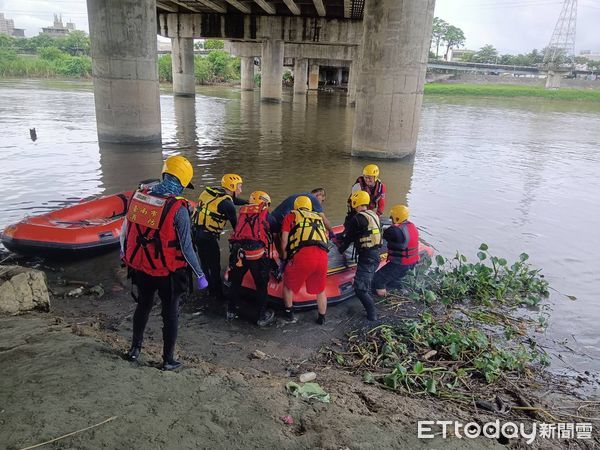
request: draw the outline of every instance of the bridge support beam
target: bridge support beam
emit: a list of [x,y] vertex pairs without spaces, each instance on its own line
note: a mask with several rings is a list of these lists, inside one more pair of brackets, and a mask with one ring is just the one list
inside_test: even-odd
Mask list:
[[310,63],[309,71],[308,88],[310,90],[318,90],[319,84],[320,65]]
[[244,91],[253,91],[255,86],[254,77],[254,56],[241,56],[241,89]]
[[95,104],[98,138],[99,142],[114,143],[140,143],[161,141],[160,103],[157,64],[156,32],[157,28],[155,0],[87,0],[87,5],[90,35]]
[[281,102],[282,96],[282,81],[283,71],[284,49],[284,44],[283,40],[265,39],[262,43],[261,66],[261,101]]
[[171,39],[172,45],[172,61],[173,93],[177,96],[185,96],[190,97],[195,95],[194,57],[193,38],[188,38],[176,37]]
[[305,58],[295,58],[294,65],[294,93],[302,95],[307,93],[308,88],[307,83],[308,60]]
[[429,49],[435,0],[425,0],[417,2],[410,0],[373,0],[365,3],[362,61],[357,82],[356,110],[352,146],[352,155],[357,156],[381,158],[400,158],[413,154],[416,149],[428,53]]

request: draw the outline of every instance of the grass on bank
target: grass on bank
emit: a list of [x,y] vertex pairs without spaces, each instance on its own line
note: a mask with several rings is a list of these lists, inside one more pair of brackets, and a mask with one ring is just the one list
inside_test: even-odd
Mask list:
[[[600,89],[590,89],[564,88],[556,90],[550,90],[540,86],[499,85],[489,84],[482,85],[478,84],[459,84],[437,83],[430,83],[425,85],[424,90],[426,95],[463,96],[488,97],[535,97],[553,100],[588,101],[596,101],[600,102]],[[598,86],[600,88],[600,82]]]

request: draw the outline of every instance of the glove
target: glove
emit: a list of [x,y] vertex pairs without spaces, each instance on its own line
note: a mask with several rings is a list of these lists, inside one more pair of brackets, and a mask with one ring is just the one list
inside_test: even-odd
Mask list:
[[336,237],[335,233],[331,230],[329,230],[329,232],[328,236],[330,240],[334,239]]
[[271,274],[272,274],[275,281],[279,282],[282,280],[283,274],[283,269],[285,266],[285,262],[281,260],[278,264],[275,260],[271,259]]
[[286,260],[281,260],[279,264],[278,270],[279,274],[279,279],[282,279],[288,261]]
[[198,290],[202,290],[208,287],[208,282],[205,276],[203,275],[199,277],[197,277],[197,286]]

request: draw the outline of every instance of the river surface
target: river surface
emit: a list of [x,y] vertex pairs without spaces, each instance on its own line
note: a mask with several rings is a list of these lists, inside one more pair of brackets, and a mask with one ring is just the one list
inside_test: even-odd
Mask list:
[[[378,162],[388,189],[387,205],[407,201],[414,222],[421,228],[422,236],[444,255],[452,256],[457,250],[473,259],[481,242],[488,243],[493,254],[512,259],[527,251],[534,266],[541,268],[555,290],[551,297],[552,312],[547,337],[554,357],[564,351],[565,361],[555,358],[554,367],[598,371],[600,362],[600,103],[564,103],[539,99],[514,99],[425,97],[417,155],[407,160]],[[121,147],[97,144],[93,94],[90,83],[21,80],[0,82],[0,228],[19,219],[92,195],[130,190],[141,180],[158,176],[165,156],[182,152],[195,166],[194,185],[201,186],[216,184],[225,171],[243,175],[245,195],[255,189],[266,190],[276,203],[291,193],[323,186],[327,189],[326,213],[335,223],[343,220],[349,188],[367,161],[349,157],[355,109],[346,106],[345,95],[332,93],[310,94],[301,101],[288,94],[281,105],[260,103],[258,94],[231,88],[199,88],[195,99],[175,98],[166,90],[161,95],[163,146]],[[99,258],[81,266],[99,275],[106,270],[107,258]],[[38,140],[30,140],[29,128],[36,128]],[[568,354],[565,345],[577,352]]]

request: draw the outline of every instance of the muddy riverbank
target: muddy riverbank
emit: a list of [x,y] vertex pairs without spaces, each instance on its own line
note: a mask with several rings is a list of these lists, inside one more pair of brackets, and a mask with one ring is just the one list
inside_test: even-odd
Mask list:
[[[57,442],[53,448],[339,448],[480,448],[505,447],[495,439],[417,439],[418,420],[451,420],[483,423],[497,419],[533,422],[523,411],[499,415],[478,408],[424,396],[406,396],[363,383],[362,379],[331,364],[319,352],[325,346],[343,339],[346,333],[363,325],[363,311],[356,298],[329,310],[327,325],[319,327],[314,324],[314,310],[301,314],[298,324],[279,324],[262,331],[243,317],[228,324],[203,296],[194,295],[182,306],[178,352],[186,367],[176,374],[158,370],[161,359],[161,324],[159,307],[152,312],[142,359],[132,365],[123,356],[128,347],[134,306],[121,270],[114,272],[113,284],[104,280],[104,295],[66,295],[79,287],[90,288],[74,282],[65,283],[62,271],[48,271],[52,295],[50,312],[0,318],[0,377],[2,384],[0,399],[0,440],[10,449],[23,448],[114,418],[110,421]],[[543,376],[535,388],[524,391],[532,405],[554,412],[568,405],[579,405],[586,400],[581,381]],[[301,400],[286,393],[285,385],[307,371],[317,372],[317,382],[331,395],[331,404]],[[592,448],[599,443],[595,439],[574,441],[537,439],[534,446],[546,448]],[[415,314],[412,304],[400,311],[383,309],[384,322]],[[512,449],[525,445],[523,439],[510,439]],[[285,424],[282,418],[291,415],[294,424]],[[251,356],[257,350],[265,354],[258,358]],[[592,376],[585,383],[598,383]]]

